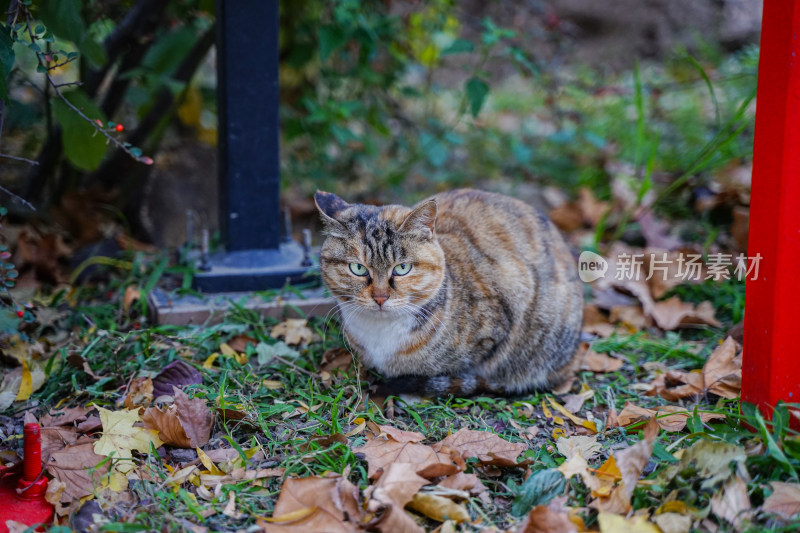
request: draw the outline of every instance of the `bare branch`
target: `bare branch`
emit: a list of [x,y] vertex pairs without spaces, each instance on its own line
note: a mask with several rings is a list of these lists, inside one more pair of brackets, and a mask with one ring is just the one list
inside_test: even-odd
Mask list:
[[63,62],[51,65],[52,66],[47,67],[48,70],[54,70],[61,67],[66,65],[78,59],[78,57],[77,56],[68,59]]
[[[36,208],[29,202],[23,198],[14,193],[2,186],[0,186],[0,192],[4,193],[27,207],[33,211],[36,211]],[[0,157],[9,157],[7,158],[22,160],[31,163],[35,165],[39,164],[34,161],[22,158],[18,158],[13,156],[7,156],[3,154],[0,154]]]
[[32,165],[37,165],[40,164],[36,161],[22,157],[10,155],[8,154],[0,153],[0,158],[2,158],[19,161],[31,164]]
[[74,82],[67,82],[54,85],[52,86],[55,88],[59,88],[71,86],[82,86],[84,82],[78,81]]
[[[88,123],[99,133],[105,137],[111,143],[115,145],[122,151],[135,160],[140,162],[151,161],[151,159],[135,155],[127,145],[119,140],[99,124],[97,123],[97,119],[89,117],[81,110],[73,104],[63,95],[59,89],[60,86],[71,85],[78,83],[58,84],[54,81],[50,74],[45,57],[48,54],[44,52],[36,52],[37,60],[43,71],[49,86],[53,88],[56,96],[68,107],[81,118]],[[28,34],[31,42],[35,42],[37,39],[31,27],[31,16],[30,12],[26,6],[22,5],[21,8],[24,12]]]

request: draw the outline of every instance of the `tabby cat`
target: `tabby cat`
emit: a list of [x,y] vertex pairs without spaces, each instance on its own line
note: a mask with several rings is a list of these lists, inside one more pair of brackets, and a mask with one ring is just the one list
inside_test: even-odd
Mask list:
[[379,387],[379,395],[464,396],[480,393],[513,394],[557,386],[573,373],[583,314],[582,287],[577,276],[574,258],[557,229],[545,215],[521,201],[506,196],[476,190],[462,189],[435,195],[412,208],[396,205],[378,206],[349,204],[334,194],[318,191],[314,198],[328,234],[320,253],[322,279],[337,301],[348,345],[357,352],[365,365],[390,378]]

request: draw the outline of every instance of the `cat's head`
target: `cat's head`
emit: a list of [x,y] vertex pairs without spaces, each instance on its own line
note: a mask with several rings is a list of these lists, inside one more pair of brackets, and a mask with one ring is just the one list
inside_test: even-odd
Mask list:
[[334,297],[345,305],[354,305],[353,309],[398,313],[413,311],[433,297],[443,282],[445,269],[444,254],[435,237],[436,201],[426,201],[413,208],[395,205],[381,207],[357,204],[349,204],[334,194],[318,191],[315,195],[315,202],[321,214],[327,236],[321,250],[320,259],[323,280]]

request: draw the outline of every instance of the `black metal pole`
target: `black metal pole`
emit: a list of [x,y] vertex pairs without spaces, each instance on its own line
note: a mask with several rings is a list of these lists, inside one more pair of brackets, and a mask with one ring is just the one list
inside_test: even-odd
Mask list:
[[195,276],[195,288],[205,292],[251,291],[280,287],[286,284],[304,281],[311,265],[309,245],[303,246],[281,234],[279,132],[279,2],[275,0],[216,0],[218,80],[220,228],[226,251],[201,259],[200,270]]
[[277,249],[281,239],[281,218],[279,210],[280,179],[279,142],[279,86],[278,79],[279,9],[277,0],[216,0],[217,27],[219,144],[220,200],[220,219],[222,235],[228,251],[256,249]]

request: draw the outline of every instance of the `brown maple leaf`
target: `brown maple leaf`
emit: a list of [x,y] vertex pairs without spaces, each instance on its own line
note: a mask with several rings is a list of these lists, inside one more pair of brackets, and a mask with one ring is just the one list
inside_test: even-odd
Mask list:
[[267,533],[316,533],[324,531],[330,533],[349,533],[355,531],[357,525],[361,520],[362,513],[357,488],[345,478],[335,474],[327,477],[288,478],[284,482],[271,518],[266,520],[258,519],[257,524]]
[[368,463],[368,478],[377,480],[392,463],[408,463],[416,465],[415,472],[426,477],[436,477],[456,473],[461,469],[447,453],[441,453],[436,451],[430,446],[414,442],[399,442],[388,436],[386,438],[378,437],[367,442],[364,446],[353,449],[356,454],[363,454]]
[[522,444],[512,443],[490,432],[473,430],[462,428],[454,434],[450,435],[438,443],[433,445],[433,450],[442,451],[445,447],[457,452],[465,459],[476,457],[483,465],[504,466],[520,466],[517,462],[519,455],[526,450],[526,446]]

